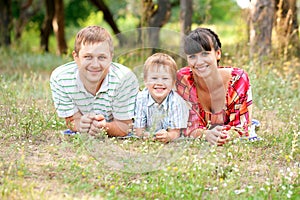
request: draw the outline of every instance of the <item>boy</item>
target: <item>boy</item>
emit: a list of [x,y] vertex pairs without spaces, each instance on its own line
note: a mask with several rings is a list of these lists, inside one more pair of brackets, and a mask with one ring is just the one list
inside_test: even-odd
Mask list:
[[113,44],[111,35],[103,28],[98,26],[88,26],[77,33],[75,41],[75,48],[72,53],[74,61],[61,66],[55,69],[52,73],[50,79],[50,83],[54,104],[59,117],[65,118],[67,127],[73,131],[88,133],[94,135],[98,133],[102,130],[106,130],[107,134],[111,136],[123,136],[127,135],[133,121],[135,100],[139,87],[137,79],[133,72],[128,68],[120,64],[112,62],[113,54]]
[[135,134],[138,136],[148,136],[151,134],[155,135],[154,139],[165,143],[173,140],[179,137],[182,129],[186,128],[187,126],[188,115],[189,111],[185,102],[174,90],[176,78],[177,66],[172,57],[163,53],[156,53],[149,57],[144,64],[144,76],[145,88],[137,96],[135,112],[136,117],[134,122]]

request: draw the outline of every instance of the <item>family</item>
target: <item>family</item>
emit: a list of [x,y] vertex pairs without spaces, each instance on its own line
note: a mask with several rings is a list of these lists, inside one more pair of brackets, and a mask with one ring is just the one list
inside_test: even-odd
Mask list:
[[233,131],[240,136],[248,136],[251,124],[252,104],[252,98],[250,82],[247,73],[239,68],[218,66],[221,58],[221,43],[217,34],[208,28],[198,28],[190,32],[184,41],[184,51],[186,55],[188,66],[178,69],[177,64],[171,56],[164,53],[156,53],[147,58],[144,64],[143,73],[145,88],[139,92],[139,85],[136,75],[128,68],[118,63],[112,62],[114,51],[112,38],[108,31],[99,26],[89,26],[80,30],[76,35],[74,51],[72,53],[74,61],[60,66],[53,71],[50,78],[50,84],[54,103],[58,116],[65,119],[67,127],[73,131],[95,135],[104,130],[110,136],[125,136],[132,132],[139,137],[150,137],[158,141],[166,143],[182,136],[204,139],[213,145],[223,145],[232,139],[229,133]]

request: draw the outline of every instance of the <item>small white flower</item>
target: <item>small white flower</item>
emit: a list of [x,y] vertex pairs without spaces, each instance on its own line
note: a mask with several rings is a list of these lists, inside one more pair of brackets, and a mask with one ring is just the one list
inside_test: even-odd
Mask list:
[[283,185],[282,188],[284,190],[287,188]]
[[233,191],[236,193],[234,194],[238,194],[237,195],[245,192],[247,190],[244,189],[240,189],[242,190],[237,190]]

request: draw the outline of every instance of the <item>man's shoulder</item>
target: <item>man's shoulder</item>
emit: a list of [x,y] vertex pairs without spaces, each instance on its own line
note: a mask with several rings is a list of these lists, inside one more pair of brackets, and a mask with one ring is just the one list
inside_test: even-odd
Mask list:
[[72,62],[67,63],[56,68],[52,71],[51,76],[51,80],[57,80],[75,78],[75,75],[78,69],[76,64],[73,60]]
[[113,62],[112,63],[110,69],[110,71],[111,75],[115,76],[120,78],[120,79],[124,77],[124,76],[133,75],[133,73],[131,69],[119,63]]
[[111,66],[112,71],[120,71],[123,72],[121,71],[127,72],[132,70],[126,66],[123,65],[119,63],[113,62],[112,61]]

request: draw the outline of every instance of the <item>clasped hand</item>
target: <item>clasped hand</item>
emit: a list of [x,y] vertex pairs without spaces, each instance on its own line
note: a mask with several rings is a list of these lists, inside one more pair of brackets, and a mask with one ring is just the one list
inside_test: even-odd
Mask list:
[[216,126],[216,127],[210,130],[206,130],[205,133],[205,138],[210,144],[215,145],[221,146],[230,140],[229,135],[224,131],[222,126]]
[[103,115],[99,114],[100,115],[97,115],[93,113],[89,113],[84,115],[80,118],[79,128],[80,132],[85,133],[87,133],[93,136],[94,136],[102,130],[106,128],[106,121]]

